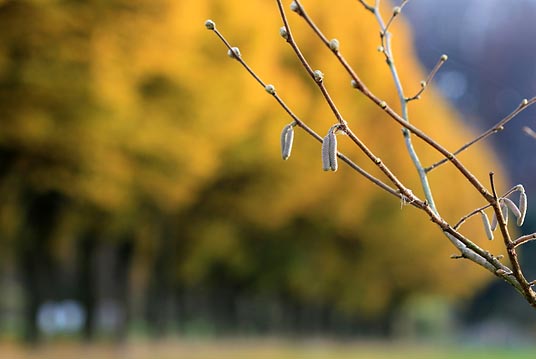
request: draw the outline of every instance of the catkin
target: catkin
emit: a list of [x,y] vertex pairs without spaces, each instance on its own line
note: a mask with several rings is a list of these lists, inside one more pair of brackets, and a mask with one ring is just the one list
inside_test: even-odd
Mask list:
[[520,226],[523,224],[525,217],[527,209],[527,196],[524,190],[520,193],[519,205],[520,217],[518,217],[517,221],[517,225]]
[[516,218],[518,222],[521,217],[521,213],[519,208],[517,207],[513,201],[508,198],[505,198],[504,197],[503,202],[512,212]]
[[281,150],[282,158],[283,160],[287,160],[290,156],[292,148],[293,143],[294,133],[293,124],[287,124],[283,129],[281,135]]
[[336,171],[338,167],[337,158],[337,141],[335,133],[335,126],[330,128],[326,136],[324,137],[322,145],[322,162],[324,171]]
[[501,201],[501,205],[500,206],[501,212],[503,216],[505,225],[509,224],[508,223],[508,208],[504,201]]
[[493,240],[494,238],[493,232],[488,218],[486,214],[482,211],[480,211],[481,216],[486,234],[486,235],[489,240]]
[[495,231],[496,228],[498,223],[497,217],[494,211],[492,218],[491,225],[491,227],[490,227],[492,231]]
[[[508,224],[508,207],[505,203],[504,199],[501,199],[500,202],[500,207],[502,215],[504,219],[505,224]],[[491,225],[491,229],[493,232],[496,228],[498,224],[498,220],[495,213],[494,212],[492,219]]]
[[334,129],[328,134],[332,137],[329,143],[329,155],[331,170],[333,171],[337,171],[338,167],[337,156],[337,141]]
[[329,132],[324,138],[322,144],[322,161],[323,171],[327,171],[331,170],[331,166],[329,156],[329,150],[330,144],[329,146],[330,139]]

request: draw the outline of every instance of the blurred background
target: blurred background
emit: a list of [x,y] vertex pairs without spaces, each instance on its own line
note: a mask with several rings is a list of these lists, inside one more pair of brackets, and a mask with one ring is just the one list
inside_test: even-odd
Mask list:
[[[336,120],[280,35],[281,22],[274,2],[138,0],[4,0],[0,2],[0,317],[0,351],[12,359],[27,345],[65,343],[123,343],[202,340],[277,338],[287,340],[382,341],[486,347],[529,348],[536,335],[535,313],[513,289],[473,264],[449,259],[456,251],[424,215],[387,195],[344,166],[336,173],[322,172],[319,144],[298,130],[291,159],[280,160],[279,132],[291,119],[238,64],[227,57],[224,45],[202,25],[210,17],[266,83],[272,83],[296,114],[322,135]],[[410,105],[410,120],[453,151],[510,113],[524,99],[536,95],[534,0],[518,0],[511,7],[498,0],[453,0],[441,2],[410,2],[392,27],[395,58],[407,96],[414,94],[443,52],[450,57],[422,98]],[[348,76],[295,14],[289,14],[297,38],[311,64],[325,73],[325,82],[350,126],[416,194],[421,194],[418,178],[405,150],[399,127],[349,85]],[[372,91],[398,109],[393,81],[378,48],[378,28],[373,16],[354,0],[329,3],[311,0],[303,3],[329,38],[338,37],[343,52]],[[523,125],[536,129],[535,111],[529,108],[503,130],[459,157],[486,184],[489,170],[497,173],[500,193],[521,182],[530,198],[526,223],[516,235],[536,231],[536,215],[529,205],[536,192],[536,140],[522,132]],[[431,172],[430,179],[440,213],[452,223],[484,202],[448,163]],[[465,223],[462,232],[495,254],[504,254],[500,241],[488,242],[478,217]],[[340,150],[379,178],[382,174],[346,139],[340,138]],[[529,278],[536,277],[535,246],[527,244],[521,256]],[[185,344],[161,349],[188,359],[208,346]],[[442,158],[416,139],[416,147],[425,166]],[[128,351],[109,355],[137,357]],[[384,3],[385,15],[393,4]],[[349,357],[361,349],[348,349]],[[151,357],[152,350],[138,357]]]

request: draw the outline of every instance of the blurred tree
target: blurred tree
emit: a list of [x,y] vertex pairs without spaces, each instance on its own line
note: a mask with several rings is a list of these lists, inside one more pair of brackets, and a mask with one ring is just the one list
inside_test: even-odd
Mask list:
[[[295,303],[318,303],[369,318],[385,317],[411,294],[430,291],[454,298],[472,295],[489,276],[482,271],[448,259],[453,250],[436,229],[414,211],[397,203],[345,168],[336,174],[321,173],[319,145],[298,132],[293,157],[283,164],[278,157],[279,131],[289,120],[235,64],[225,57],[225,50],[204,31],[203,22],[210,14],[240,46],[245,57],[274,84],[301,117],[323,134],[332,123],[328,110],[278,35],[279,22],[275,6],[265,2],[173,1],[169,0],[53,1],[3,1],[0,6],[0,195],[0,233],[5,261],[19,266],[27,293],[27,338],[36,339],[35,315],[39,305],[56,291],[54,263],[62,263],[78,272],[74,292],[88,311],[85,334],[90,339],[96,326],[94,309],[99,305],[98,281],[119,281],[117,296],[126,317],[147,305],[149,322],[164,329],[174,319],[165,303],[178,296],[184,299],[198,288],[209,288],[218,293],[230,288],[229,307],[237,310],[234,297],[243,293],[269,293]],[[385,161],[419,189],[417,177],[404,149],[398,126],[390,124],[383,114],[349,88],[348,79],[329,55],[306,30],[295,27],[307,56],[326,73],[326,80],[348,121]],[[337,5],[311,1],[311,11],[328,33],[336,34],[367,84],[390,103],[397,103],[387,67],[375,50],[378,40],[373,18],[359,8],[348,12],[349,3]],[[432,90],[411,108],[415,123],[453,149],[472,136]],[[439,207],[455,219],[481,203],[479,197],[446,165],[431,175]],[[414,59],[404,23],[395,24],[398,62],[407,87],[416,89],[423,75]],[[498,169],[491,153],[481,146],[461,157],[479,176]],[[97,276],[96,252],[105,244],[113,246],[119,268],[109,268],[106,276]],[[349,143],[340,143],[341,149],[370,171],[377,172]],[[479,223],[467,223],[466,230],[471,237],[486,239]],[[438,154],[420,151],[424,163],[438,159]],[[121,268],[131,264],[130,273]]]

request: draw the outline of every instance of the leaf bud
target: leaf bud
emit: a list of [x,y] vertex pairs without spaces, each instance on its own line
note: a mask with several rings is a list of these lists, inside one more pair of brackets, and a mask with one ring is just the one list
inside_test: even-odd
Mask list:
[[286,40],[290,39],[289,38],[289,35],[286,27],[284,26],[282,26],[279,31],[281,36],[282,37]]
[[500,276],[503,276],[507,274],[507,272],[503,269],[500,268],[496,270],[495,273]]
[[440,61],[445,62],[448,60],[448,56],[445,54],[443,54],[440,59]]
[[216,26],[214,21],[213,21],[209,19],[205,21],[205,27],[209,30],[214,30]]
[[299,14],[301,14],[301,9],[299,5],[295,1],[291,1],[293,2],[290,5],[290,9],[295,12]]
[[275,86],[271,84],[269,84],[265,86],[265,91],[268,93],[272,95],[274,95],[276,91],[275,90]]
[[397,6],[395,8],[394,6],[393,12],[393,16],[395,16],[399,15],[401,11],[401,7]]
[[227,53],[229,57],[237,59],[241,57],[241,55],[240,51],[238,47],[231,47],[233,48],[229,49]]
[[323,81],[324,75],[320,70],[315,70],[314,72],[313,70],[313,75],[315,82],[320,83]]
[[339,50],[340,44],[338,39],[334,38],[335,39],[330,40],[329,45],[330,49],[335,52],[338,52]]

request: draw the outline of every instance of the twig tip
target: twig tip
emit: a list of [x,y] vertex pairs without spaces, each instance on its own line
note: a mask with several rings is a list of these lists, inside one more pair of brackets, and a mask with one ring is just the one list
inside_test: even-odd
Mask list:
[[291,2],[290,7],[291,11],[295,12],[300,15],[302,14],[302,11],[300,6],[296,1],[292,1],[292,4]]
[[209,30],[214,30],[216,26],[215,22],[209,19],[205,21],[205,27]]

